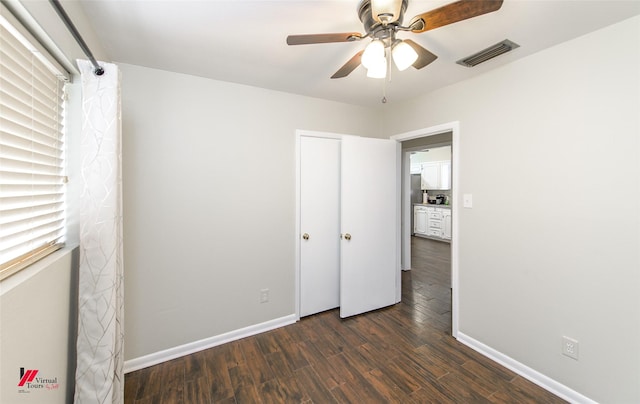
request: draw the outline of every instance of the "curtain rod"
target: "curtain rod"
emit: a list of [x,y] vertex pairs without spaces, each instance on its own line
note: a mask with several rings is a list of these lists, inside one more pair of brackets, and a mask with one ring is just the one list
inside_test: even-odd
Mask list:
[[93,55],[91,51],[76,28],[58,0],[50,0],[50,2],[59,16],[65,24],[68,29],[84,53],[93,65],[94,67],[94,75],[100,76],[104,74],[104,68],[99,65]]

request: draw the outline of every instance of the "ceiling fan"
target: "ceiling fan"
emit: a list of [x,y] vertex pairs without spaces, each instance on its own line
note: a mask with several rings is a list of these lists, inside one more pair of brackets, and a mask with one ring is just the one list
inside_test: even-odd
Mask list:
[[[368,77],[384,78],[388,69],[388,64],[392,58],[398,69],[403,70],[411,66],[419,70],[436,60],[437,56],[412,40],[395,38],[398,31],[409,31],[415,33],[419,33],[499,10],[504,0],[460,0],[413,17],[407,26],[401,25],[409,0],[361,0],[358,6],[358,15],[364,26],[365,34],[355,32],[291,35],[287,37],[287,45],[297,45],[342,42],[351,42],[368,38],[372,39],[365,49],[357,53],[333,75],[332,79],[346,77],[361,64],[366,68]],[[387,50],[391,57],[387,59]]]

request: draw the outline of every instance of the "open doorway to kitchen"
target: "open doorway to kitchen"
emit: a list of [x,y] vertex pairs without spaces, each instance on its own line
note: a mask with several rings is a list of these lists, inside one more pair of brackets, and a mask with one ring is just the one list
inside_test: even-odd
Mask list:
[[[402,158],[401,247],[401,266],[403,270],[403,282],[407,281],[420,286],[420,293],[414,294],[413,299],[424,307],[425,318],[429,321],[437,323],[456,338],[458,329],[457,244],[457,199],[455,193],[457,181],[459,127],[457,121],[435,127],[419,130],[391,137],[402,144]],[[418,190],[416,196],[416,169],[413,170],[413,200],[412,193],[411,154],[417,152],[444,146],[450,147],[450,189],[446,192],[438,189],[429,199],[434,202],[435,196],[445,194],[449,203],[445,206],[440,198],[441,204],[422,204],[422,191]],[[425,213],[434,217],[434,227],[422,222],[422,228],[416,236],[414,225],[414,206],[425,207]],[[443,236],[443,213],[446,208],[448,214],[450,242]],[[428,229],[432,232],[430,237]]]
[[451,245],[445,242],[418,236],[411,236],[412,247],[412,270],[402,272],[403,282],[412,286],[410,296],[403,295],[403,302],[412,303],[415,309],[414,319],[423,324],[428,324],[430,328],[435,329],[445,334],[451,334],[452,330],[451,277]]

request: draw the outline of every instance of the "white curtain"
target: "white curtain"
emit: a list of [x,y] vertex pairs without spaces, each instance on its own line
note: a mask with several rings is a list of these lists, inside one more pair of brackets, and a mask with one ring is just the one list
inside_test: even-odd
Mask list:
[[117,65],[101,63],[106,72],[101,76],[95,76],[92,64],[87,61],[77,61],[81,72],[83,120],[81,146],[81,179],[83,187],[80,203],[80,246],[79,309],[75,403],[122,403],[124,393],[123,356],[123,290],[121,146],[120,73]]

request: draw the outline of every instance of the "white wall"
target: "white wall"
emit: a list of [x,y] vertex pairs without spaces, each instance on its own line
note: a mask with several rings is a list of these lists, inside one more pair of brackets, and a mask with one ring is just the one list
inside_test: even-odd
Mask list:
[[[459,256],[461,332],[601,403],[640,403],[640,184],[640,17],[626,21],[522,59],[471,80],[451,86],[404,104],[394,104],[383,122],[387,132],[402,133],[451,121],[460,121],[460,163],[458,197],[465,193],[473,193],[474,208],[460,211]],[[580,346],[579,362],[560,354],[562,335],[578,339]]]
[[[60,403],[71,402],[73,397],[75,362],[75,309],[72,300],[77,296],[72,292],[77,284],[75,272],[69,269],[77,265],[77,257],[71,249],[65,249],[49,256],[26,269],[2,281],[0,287],[0,403]],[[18,387],[21,366],[28,370],[38,370],[37,378],[55,379],[55,383],[37,383],[36,379],[33,386]]]
[[[125,359],[130,360],[267,321],[294,314],[295,131],[301,129],[367,135],[380,135],[375,115],[365,108],[129,65],[121,64],[122,72],[125,274]],[[270,303],[259,304],[259,293],[262,288],[270,288]]]

